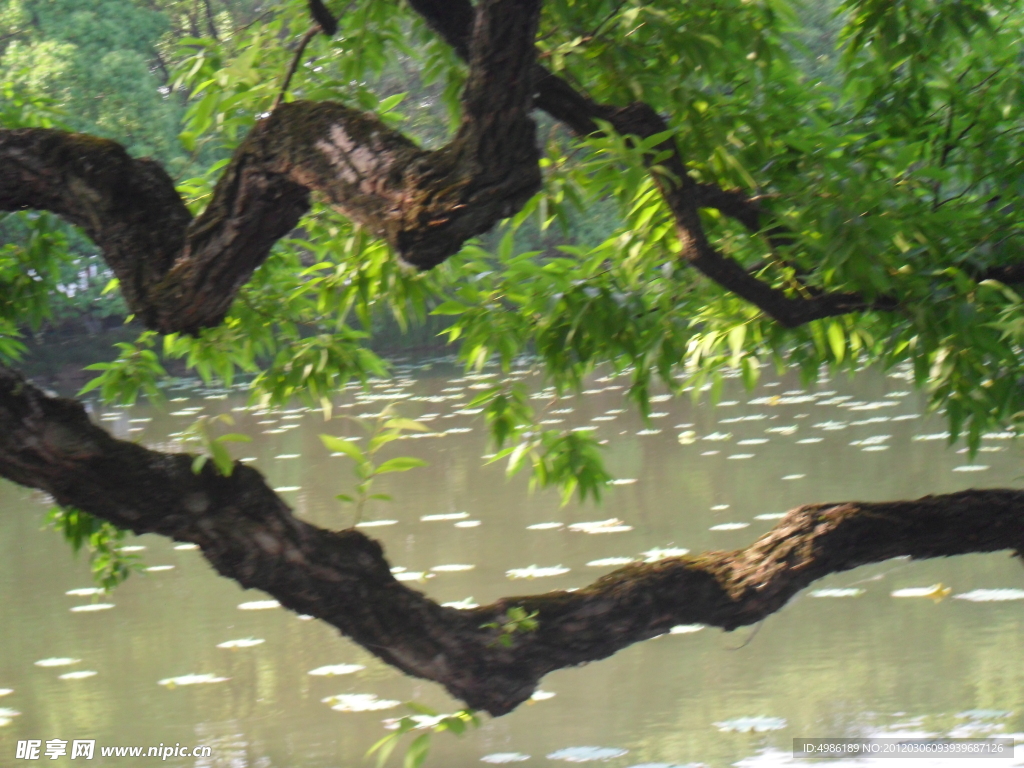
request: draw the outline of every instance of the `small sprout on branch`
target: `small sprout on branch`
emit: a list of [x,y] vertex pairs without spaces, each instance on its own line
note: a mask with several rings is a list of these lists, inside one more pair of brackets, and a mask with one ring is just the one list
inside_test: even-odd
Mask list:
[[501,633],[495,642],[505,647],[511,647],[514,641],[513,636],[517,633],[535,632],[539,627],[538,611],[527,613],[526,609],[520,606],[510,608],[506,611],[504,623],[492,622],[481,625],[480,629],[498,629]]

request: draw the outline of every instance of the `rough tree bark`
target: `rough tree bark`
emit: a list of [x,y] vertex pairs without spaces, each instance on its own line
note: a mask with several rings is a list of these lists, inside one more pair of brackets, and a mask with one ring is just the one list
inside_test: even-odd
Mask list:
[[[263,589],[292,610],[325,620],[384,661],[409,674],[438,682],[470,707],[501,716],[529,698],[542,677],[553,670],[602,659],[631,644],[663,634],[677,623],[704,623],[729,630],[754,623],[780,609],[793,595],[821,576],[900,556],[926,558],[1009,549],[1024,552],[1024,490],[975,490],[902,502],[812,504],[793,509],[772,531],[740,551],[712,552],[623,567],[578,591],[506,598],[470,611],[445,608],[393,578],[380,544],[353,529],[333,533],[298,520],[253,468],[237,462],[230,478],[218,475],[209,461],[198,476],[191,471],[192,456],[155,452],[132,442],[117,440],[92,423],[80,403],[47,395],[15,372],[0,366],[0,476],[49,493],[61,505],[77,507],[136,533],[156,533],[197,545],[217,571],[246,587]],[[481,625],[502,621],[507,610],[518,605],[538,613],[539,629],[515,635],[510,648],[496,642],[498,631]]]
[[534,43],[540,0],[484,0],[470,35],[468,80],[463,96],[463,122],[451,144],[428,152],[372,115],[335,103],[296,102],[279,106],[268,118],[257,123],[226,168],[205,211],[194,220],[162,167],[148,159],[132,159],[116,141],[46,129],[0,130],[0,210],[39,209],[50,210],[84,229],[119,279],[127,304],[147,326],[165,332],[192,332],[221,323],[238,289],[264,260],[273,244],[293,228],[309,207],[309,192],[318,191],[343,213],[386,240],[403,259],[421,269],[431,268],[459,250],[466,239],[487,231],[499,220],[514,214],[541,186],[532,110]]

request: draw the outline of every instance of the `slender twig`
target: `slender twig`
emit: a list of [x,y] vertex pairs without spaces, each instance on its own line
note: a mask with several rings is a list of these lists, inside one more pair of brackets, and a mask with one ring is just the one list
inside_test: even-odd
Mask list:
[[289,88],[290,82],[297,68],[299,62],[306,47],[315,35],[321,31],[320,24],[315,24],[309,28],[300,41],[291,62],[281,87],[280,91],[274,101],[271,111],[275,110],[280,104]]

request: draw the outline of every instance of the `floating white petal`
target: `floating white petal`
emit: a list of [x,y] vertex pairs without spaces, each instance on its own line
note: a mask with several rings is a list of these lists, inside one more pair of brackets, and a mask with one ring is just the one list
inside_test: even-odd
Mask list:
[[623,756],[629,752],[625,749],[588,746],[574,747],[558,750],[547,755],[548,759],[578,763],[594,761],[604,761]]
[[192,543],[177,544],[173,549],[181,551],[195,550],[199,549],[199,545]]
[[360,528],[382,527],[387,526],[396,525],[400,521],[394,520],[379,520],[375,521],[367,521],[358,523],[355,527]]
[[989,465],[965,465],[956,467],[951,471],[958,472],[973,472],[984,471],[989,469]]
[[442,603],[443,608],[444,607],[454,608],[460,610],[470,610],[480,606],[476,602],[475,604],[472,597],[468,597],[460,601],[455,601]]
[[5,689],[0,689],[0,697],[6,696],[14,692],[14,690],[13,689],[9,689],[3,688]]
[[73,665],[81,662],[81,659],[77,659],[65,657],[51,657],[34,662],[35,665],[41,667],[53,667]]
[[615,518],[605,520],[576,523],[568,526],[570,531],[582,532],[590,534],[622,532],[633,530],[632,526],[625,525],[623,521]]
[[524,568],[511,569],[506,572],[507,577],[511,579],[527,579],[556,576],[566,574],[571,570],[560,565],[549,567],[539,567],[534,564]]
[[431,571],[438,572],[457,572],[468,571],[474,569],[476,565],[466,564],[445,564],[436,566],[430,568]]
[[481,526],[481,521],[477,520],[465,520],[458,522],[454,523],[454,527],[459,528],[473,528]]
[[856,597],[864,594],[865,590],[858,588],[826,588],[810,592],[810,597],[821,598],[831,598]]
[[266,610],[280,607],[280,603],[276,600],[270,599],[272,600],[262,600],[245,602],[236,606],[241,610]]
[[82,671],[77,671],[66,673],[59,675],[59,679],[64,680],[70,680],[85,679],[99,674],[95,671],[89,670],[80,670]]
[[715,525],[708,529],[712,531],[729,531],[742,529],[748,527],[750,523],[732,522]]
[[493,764],[503,764],[526,761],[531,756],[516,752],[511,752],[507,753],[495,753],[487,755],[481,758],[481,762]]
[[184,686],[202,684],[213,684],[227,681],[231,678],[221,677],[217,676],[211,673],[204,674],[189,674],[176,677],[168,678],[158,681],[158,684],[169,688],[173,688],[179,686]]
[[629,478],[627,479],[614,479],[609,482],[610,485],[627,485],[634,484],[638,482],[638,480],[634,478]]
[[903,598],[915,598],[924,597],[936,599],[940,599],[950,593],[950,588],[945,588],[939,583],[924,587],[901,588],[890,593],[892,597]]
[[753,458],[755,457],[755,454],[734,454],[727,456],[727,459],[734,460],[741,460]]
[[243,639],[231,640],[220,643],[216,647],[223,649],[233,649],[253,647],[264,643],[265,639],[247,638],[243,638]]
[[796,480],[805,478],[807,474],[793,474],[787,475],[782,477],[782,480]]
[[90,587],[88,588],[79,588],[66,591],[65,594],[69,596],[89,596],[101,594],[105,592],[104,588]]
[[700,624],[687,624],[685,625],[675,625],[669,630],[669,634],[688,634],[697,632],[704,629],[706,625]]
[[176,567],[172,565],[157,565],[144,568],[148,572],[160,572],[172,570]]
[[690,553],[690,549],[682,548],[668,547],[670,548],[656,548],[640,553],[646,557],[645,562],[650,563],[671,557],[682,556]]
[[108,603],[96,603],[94,604],[82,605],[73,607],[69,610],[72,612],[94,612],[112,609],[116,605]]
[[587,562],[586,565],[592,567],[600,567],[621,566],[636,562],[636,559],[632,557],[609,557]]
[[556,693],[542,690],[537,690],[531,695],[530,700],[535,701],[544,701],[553,698],[557,695]]
[[335,665],[328,665],[319,667],[309,671],[308,674],[314,676],[334,676],[352,674],[365,669],[364,665],[354,664],[337,664]]
[[275,487],[273,490],[276,492],[292,492],[296,491],[301,490],[301,486],[284,486],[280,487]]
[[376,711],[394,708],[399,705],[400,701],[380,699],[374,694],[340,694],[335,696],[324,698],[322,702],[330,705],[332,709],[342,712],[353,712]]
[[420,520],[425,522],[463,520],[469,517],[469,512],[458,512],[456,513],[437,514],[421,516]]
[[1024,590],[1018,589],[1002,588],[1004,589],[977,589],[969,592],[955,595],[954,598],[977,602],[1002,601],[1024,600]]
[[559,522],[547,522],[543,523],[540,523],[527,526],[527,530],[552,530],[564,527],[564,524]]
[[776,520],[785,517],[787,513],[766,513],[764,514],[758,515],[753,519],[762,520]]

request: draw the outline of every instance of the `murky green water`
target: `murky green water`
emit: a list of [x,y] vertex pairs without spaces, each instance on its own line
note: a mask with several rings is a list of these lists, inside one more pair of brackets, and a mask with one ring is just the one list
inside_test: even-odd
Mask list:
[[[922,405],[905,380],[878,375],[821,384],[807,396],[792,382],[769,382],[751,394],[731,385],[717,410],[678,401],[656,403],[651,435],[622,401],[624,379],[596,381],[588,394],[549,404],[547,418],[572,426],[594,426],[609,443],[610,466],[624,482],[610,488],[603,507],[559,506],[555,494],[528,495],[524,478],[505,482],[502,466],[483,466],[486,436],[476,416],[460,412],[481,384],[439,364],[375,386],[369,399],[352,390],[335,397],[341,414],[377,413],[388,401],[447,435],[400,442],[393,453],[419,455],[431,464],[380,483],[396,500],[370,509],[369,519],[399,522],[365,530],[381,539],[394,566],[432,575],[418,586],[438,600],[483,602],[507,594],[581,586],[611,569],[586,563],[670,546],[697,550],[743,546],[774,525],[758,517],[811,501],[904,498],[977,486],[1020,486],[1021,447],[992,437],[974,460],[945,447],[940,421],[917,416]],[[831,577],[815,587],[859,587],[859,597],[817,598],[805,592],[758,628],[727,634],[711,628],[659,637],[604,661],[552,674],[541,685],[554,696],[527,705],[460,738],[435,735],[429,766],[471,766],[495,752],[529,755],[523,766],[565,765],[547,755],[581,745],[608,748],[608,768],[649,764],[759,767],[809,764],[788,758],[792,738],[916,732],[959,735],[1022,733],[1024,724],[1024,601],[974,602],[954,597],[976,589],[1024,589],[1022,563],[1005,553],[920,563],[894,561]],[[422,703],[445,712],[458,707],[437,685],[405,678],[325,626],[280,609],[238,610],[241,603],[267,598],[215,575],[198,554],[151,535],[137,539],[147,566],[174,566],[135,577],[113,594],[109,611],[71,611],[93,599],[64,593],[91,585],[85,561],[75,561],[56,533],[40,531],[45,499],[0,480],[0,692],[0,765],[30,764],[13,758],[18,739],[96,739],[99,745],[210,745],[213,758],[166,760],[166,765],[299,768],[366,765],[363,752],[385,732],[381,720],[405,713],[404,709],[343,714],[321,700],[347,692]],[[253,458],[303,517],[323,526],[346,527],[349,517],[332,497],[352,487],[351,461],[327,454],[318,434],[358,435],[356,426],[303,410],[258,415],[242,410],[244,395],[179,390],[167,414],[142,406],[96,413],[115,434],[168,450],[169,437],[201,413],[235,412],[236,429],[255,438],[235,453]],[[633,529],[597,535],[567,529],[569,524],[615,517]],[[941,583],[953,589],[949,599],[893,598],[892,591]],[[564,575],[512,582],[505,572],[532,565],[569,568]],[[189,674],[212,674],[225,682],[168,688],[157,681]],[[309,670],[341,663],[365,667],[342,676],[311,676]],[[90,765],[146,765],[156,758],[100,758]],[[217,644],[247,637],[265,642],[230,651]],[[81,661],[65,666],[37,666],[36,661],[64,657]],[[430,572],[445,564],[474,565],[472,571]],[[422,516],[467,512],[462,519],[423,521]],[[1013,762],[985,760],[982,765],[1024,765],[1022,747]],[[700,439],[683,446],[677,436],[690,429]],[[546,521],[566,526],[528,529]],[[64,757],[46,764],[78,765]]]

